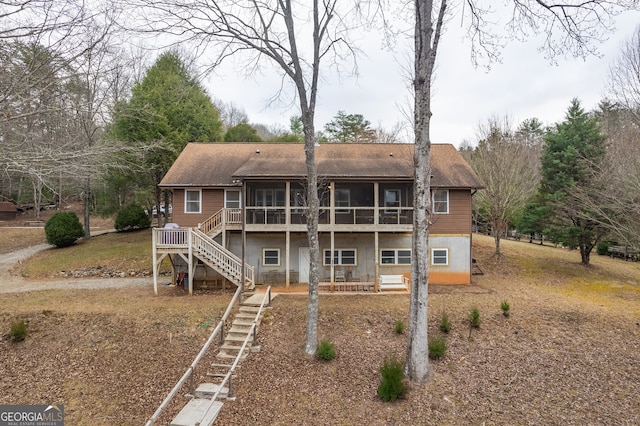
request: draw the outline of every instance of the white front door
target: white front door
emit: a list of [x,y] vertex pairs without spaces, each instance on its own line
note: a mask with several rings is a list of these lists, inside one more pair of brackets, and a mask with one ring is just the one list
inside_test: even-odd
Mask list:
[[309,247],[299,247],[299,282],[307,284],[309,283],[310,259],[310,251]]

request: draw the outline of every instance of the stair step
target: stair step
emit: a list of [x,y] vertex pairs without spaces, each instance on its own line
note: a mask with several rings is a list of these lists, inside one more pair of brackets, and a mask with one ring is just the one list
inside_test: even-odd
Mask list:
[[250,333],[251,327],[249,326],[244,326],[240,325],[232,324],[232,326],[227,332],[227,334],[242,334],[246,335]]
[[194,398],[189,401],[172,421],[170,426],[194,426],[197,424],[203,426],[210,426],[216,419],[223,405],[222,402],[209,399]]
[[[237,358],[237,354],[232,354],[224,351],[219,353],[215,356],[219,359],[227,359],[234,360]],[[240,361],[244,361],[245,360],[247,355],[243,353],[240,357]]]
[[235,319],[238,320],[238,319],[242,320],[249,321],[253,322],[256,318],[256,313],[254,312],[240,312],[236,315]]
[[[225,369],[229,369],[233,366],[230,364],[222,364],[212,363],[211,366],[213,368]],[[240,365],[238,365],[237,364],[236,369],[240,368]]]
[[[225,339],[225,343],[230,342],[237,342],[241,343],[244,342],[247,336],[246,334],[244,335],[228,335]],[[253,339],[249,339],[249,344],[251,344],[252,340]]]
[[255,318],[255,316],[259,311],[259,307],[241,305],[239,309],[239,313],[237,314],[252,314]]
[[231,325],[236,326],[242,326],[251,327],[253,323],[254,319],[254,317],[250,318],[240,317],[236,317]]
[[[210,399],[214,394],[220,390],[219,396],[223,398],[227,398],[229,393],[228,387],[223,387],[221,388],[219,384],[211,383],[201,383],[197,388],[194,393],[195,398],[206,398]],[[224,377],[227,375],[220,375],[217,377]]]
[[[228,344],[224,344],[224,345],[220,347],[220,350],[224,350],[224,351],[228,350],[233,351],[239,351],[241,348],[241,346],[236,346]],[[247,346],[246,348],[245,346],[245,350],[248,350]]]
[[[205,374],[209,377],[223,378],[227,376],[227,374],[217,373],[207,373]],[[225,395],[224,396],[222,392],[218,395],[220,395],[220,397],[227,397],[229,392]],[[238,377],[234,374],[231,375],[232,379]],[[225,389],[229,390],[227,388],[223,388],[223,393]]]

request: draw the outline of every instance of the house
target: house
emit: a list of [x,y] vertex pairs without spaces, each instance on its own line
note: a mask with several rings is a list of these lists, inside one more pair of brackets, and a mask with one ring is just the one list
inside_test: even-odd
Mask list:
[[[155,229],[153,235],[154,281],[156,292],[159,265],[166,256],[171,259],[175,274],[186,277],[191,292],[194,283],[230,282],[251,287],[257,283],[292,285],[309,281],[309,248],[306,231],[305,182],[306,171],[304,145],[295,143],[189,143],[160,182],[160,187],[171,191],[173,196],[173,223],[167,229]],[[315,152],[319,182],[320,209],[318,230],[322,262],[320,269],[321,286],[337,289],[343,288],[377,290],[382,277],[407,277],[410,273],[413,219],[413,144],[387,144],[333,143],[316,146]],[[452,144],[432,144],[431,149],[432,212],[430,222],[430,283],[470,284],[472,271],[471,232],[472,196],[483,184]]]

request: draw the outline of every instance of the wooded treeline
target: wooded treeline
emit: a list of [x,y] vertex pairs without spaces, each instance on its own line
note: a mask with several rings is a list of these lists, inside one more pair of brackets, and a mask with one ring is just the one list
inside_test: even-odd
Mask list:
[[483,231],[489,232],[495,238],[495,255],[501,255],[500,239],[510,237],[545,240],[579,251],[582,264],[589,265],[591,252],[600,245],[600,252],[605,252],[608,244],[640,248],[640,227],[637,220],[640,204],[640,124],[638,118],[640,104],[628,103],[622,98],[614,98],[615,91],[610,99],[603,100],[594,111],[586,112],[576,98],[572,101],[563,121],[546,128],[536,118],[526,120],[515,129],[508,119],[490,118],[479,126],[477,145],[464,144],[461,150],[478,175],[483,179],[486,188],[474,195],[474,222]]

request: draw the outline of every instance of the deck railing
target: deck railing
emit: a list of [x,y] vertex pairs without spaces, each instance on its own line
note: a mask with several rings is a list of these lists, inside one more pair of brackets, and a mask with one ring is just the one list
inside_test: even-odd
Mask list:
[[188,228],[167,229],[159,228],[154,228],[156,248],[168,249],[172,248],[179,249],[184,249],[189,247],[189,235],[190,229]]
[[[384,225],[405,225],[412,224],[413,218],[413,207],[379,207],[345,206],[343,207],[334,207],[334,224],[339,225],[379,224]],[[289,211],[289,218],[287,218],[287,210],[283,207],[261,207],[247,206],[246,211],[246,225],[261,225],[306,224],[306,207],[291,207]],[[319,210],[318,224],[331,224],[331,207],[321,206]]]
[[[156,228],[153,230],[156,249],[162,249],[167,250],[172,249],[185,251],[189,249],[189,244],[207,261],[222,274],[237,284],[241,284],[242,278],[242,261],[234,254],[213,240],[207,235],[200,230],[189,228],[168,229]],[[244,270],[245,283],[251,286],[255,283],[253,266],[245,264],[245,272]]]

